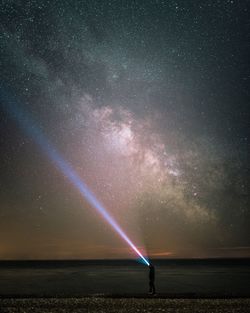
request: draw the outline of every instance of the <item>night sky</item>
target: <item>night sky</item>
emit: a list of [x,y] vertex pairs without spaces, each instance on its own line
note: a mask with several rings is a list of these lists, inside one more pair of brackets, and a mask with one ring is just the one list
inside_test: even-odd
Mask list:
[[[250,167],[249,163],[250,141],[250,68],[248,64],[250,52],[250,30],[248,1],[227,0],[181,1],[165,0],[123,1],[115,0],[105,1],[89,0],[31,1],[1,0],[0,5],[0,65],[1,89],[18,102],[21,109],[29,114],[36,125],[70,164],[136,244],[150,257],[250,257]],[[44,154],[34,138],[28,135],[8,113],[6,109],[12,103],[1,99],[0,108],[0,259],[37,259],[134,258],[134,253],[80,194],[67,178]]]

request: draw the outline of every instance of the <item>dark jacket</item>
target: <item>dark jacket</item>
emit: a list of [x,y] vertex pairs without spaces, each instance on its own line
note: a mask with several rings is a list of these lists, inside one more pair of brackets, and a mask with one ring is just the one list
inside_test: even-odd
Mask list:
[[155,279],[155,271],[154,266],[150,265],[149,268],[149,279],[150,281],[154,281]]

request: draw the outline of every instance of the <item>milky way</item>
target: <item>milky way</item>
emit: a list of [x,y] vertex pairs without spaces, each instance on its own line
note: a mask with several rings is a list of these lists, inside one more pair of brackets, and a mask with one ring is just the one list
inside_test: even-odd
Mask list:
[[[1,55],[0,72],[2,82],[21,103],[41,129],[119,222],[136,244],[151,257],[163,257],[250,256],[249,228],[249,87],[250,70],[247,63],[249,51],[248,10],[245,2],[221,1],[187,1],[136,1],[130,2],[106,1],[5,1],[0,5],[1,17]],[[27,137],[4,112],[1,116],[1,144],[0,239],[0,258],[128,258],[134,256],[67,181],[46,159],[31,138]]]

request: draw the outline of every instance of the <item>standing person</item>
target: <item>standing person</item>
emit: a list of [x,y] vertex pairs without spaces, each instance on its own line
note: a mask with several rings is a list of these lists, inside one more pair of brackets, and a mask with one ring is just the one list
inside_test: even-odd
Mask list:
[[149,268],[149,294],[150,294],[154,295],[155,293],[155,270],[154,266],[150,263]]

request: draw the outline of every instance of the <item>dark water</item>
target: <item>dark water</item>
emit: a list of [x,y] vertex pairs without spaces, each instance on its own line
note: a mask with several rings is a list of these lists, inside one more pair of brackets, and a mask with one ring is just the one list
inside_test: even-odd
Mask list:
[[[80,296],[88,294],[145,294],[148,290],[148,268],[144,265],[131,261],[121,260],[123,261],[44,261],[0,262],[0,296]],[[153,262],[156,268],[156,287],[158,293],[167,294],[192,294],[209,295],[213,294],[220,295],[229,295],[246,296],[250,295],[250,259],[235,259],[231,260],[219,259],[209,260],[157,260]]]

